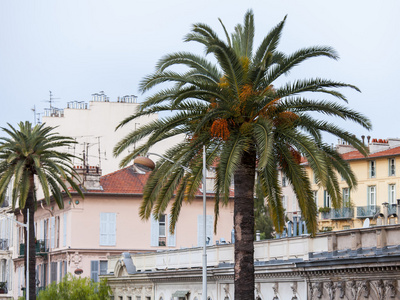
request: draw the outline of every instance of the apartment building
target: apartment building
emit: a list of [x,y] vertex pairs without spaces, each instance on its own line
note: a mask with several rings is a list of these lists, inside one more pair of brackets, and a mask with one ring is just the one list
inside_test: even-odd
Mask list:
[[[65,197],[63,209],[59,209],[54,202],[47,206],[44,201],[39,201],[38,207],[35,213],[35,228],[37,240],[37,288],[43,288],[51,282],[59,282],[68,273],[74,273],[89,277],[97,281],[99,276],[105,273],[107,269],[107,257],[111,255],[118,255],[124,252],[147,252],[200,246],[203,240],[202,211],[202,198],[201,193],[190,203],[184,203],[181,212],[174,234],[169,232],[169,208],[158,219],[142,220],[138,214],[142,200],[143,190],[148,175],[140,172],[133,165],[101,177],[99,168],[80,169],[83,173],[86,190],[84,200],[75,192],[72,199]],[[213,232],[214,208],[214,201],[213,194],[207,192],[207,229],[206,233],[210,245],[229,242],[231,238],[231,232],[233,228],[233,203],[220,208],[220,214],[216,233]],[[21,229],[17,236],[19,253],[15,253],[14,258],[16,273],[14,285],[17,296],[21,294],[20,289],[24,285],[23,266],[23,235]],[[17,211],[16,216],[19,221],[23,218]]]
[[319,230],[337,230],[362,227],[366,221],[371,225],[384,224],[388,222],[394,223],[397,222],[397,199],[400,195],[399,189],[400,185],[400,139],[373,139],[368,141],[369,154],[366,158],[359,152],[349,145],[340,143],[337,147],[342,156],[350,165],[358,180],[358,186],[354,189],[350,190],[343,178],[339,178],[339,185],[342,192],[343,201],[341,209],[334,209],[330,200],[330,195],[319,185],[313,179],[313,171],[306,165],[307,171],[311,179],[315,202],[320,209],[319,220]]

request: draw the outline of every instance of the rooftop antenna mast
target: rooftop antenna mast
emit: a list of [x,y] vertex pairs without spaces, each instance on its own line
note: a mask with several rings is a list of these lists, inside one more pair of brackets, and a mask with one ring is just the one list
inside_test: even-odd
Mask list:
[[44,100],[45,102],[49,102],[50,110],[55,106],[51,105],[55,102],[57,102],[53,100],[57,99],[61,99],[59,98],[54,98],[52,93],[53,92],[49,91],[49,100]]
[[34,125],[38,124],[37,123],[36,112],[35,104],[34,106],[31,110],[33,111],[34,117]]

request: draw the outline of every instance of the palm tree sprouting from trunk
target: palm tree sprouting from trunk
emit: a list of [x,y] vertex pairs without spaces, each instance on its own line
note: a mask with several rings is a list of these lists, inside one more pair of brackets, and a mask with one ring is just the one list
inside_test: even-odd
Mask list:
[[[138,118],[160,112],[169,112],[169,115],[133,131],[118,143],[114,149],[115,156],[140,141],[145,142],[121,161],[121,166],[128,164],[136,155],[145,155],[151,146],[165,139],[183,134],[188,138],[167,150],[166,156],[176,163],[160,160],[151,174],[145,187],[140,216],[146,219],[161,214],[172,200],[170,229],[175,227],[183,201],[191,201],[200,187],[202,175],[201,148],[206,145],[207,168],[216,164],[215,197],[215,227],[220,206],[228,202],[231,183],[233,178],[234,190],[235,264],[234,269],[235,299],[254,299],[254,189],[256,177],[260,185],[260,190],[265,198],[275,227],[278,232],[282,231],[284,224],[284,211],[281,201],[281,189],[278,178],[278,169],[286,176],[291,184],[297,197],[302,214],[306,221],[309,232],[315,233],[317,226],[317,211],[312,195],[309,179],[300,161],[302,157],[306,158],[320,184],[324,186],[332,197],[333,204],[338,207],[341,198],[337,175],[343,176],[350,188],[356,186],[356,179],[346,162],[342,160],[339,154],[322,140],[322,133],[328,133],[341,138],[365,154],[366,149],[362,142],[352,134],[329,121],[318,119],[320,114],[352,121],[367,129],[371,128],[369,119],[346,106],[347,98],[337,89],[346,87],[359,91],[354,85],[318,78],[307,79],[281,84],[281,78],[302,62],[315,57],[339,58],[331,47],[318,46],[301,49],[291,54],[284,54],[277,49],[286,17],[267,34],[257,49],[253,49],[254,23],[252,10],[245,14],[244,25],[238,24],[230,36],[221,21],[226,40],[221,40],[211,28],[204,24],[195,24],[184,41],[200,43],[205,49],[206,56],[183,52],[169,54],[160,59],[154,73],[144,78],[141,84],[141,91],[145,92],[161,85],[161,89],[148,97],[140,106],[140,110],[120,123],[119,128]],[[182,165],[190,168],[193,172],[189,173],[182,169]],[[319,99],[324,94],[329,99]],[[206,59],[211,55],[213,60]]]
[[60,147],[68,146],[76,142],[68,137],[60,136],[52,131],[54,127],[47,127],[43,124],[32,127],[32,124],[28,122],[20,122],[17,129],[8,124],[10,128],[1,128],[8,136],[0,138],[0,205],[4,200],[8,186],[12,185],[12,207],[14,211],[17,206],[22,210],[25,224],[27,223],[27,212],[29,208],[29,241],[27,241],[27,233],[25,227],[25,253],[27,253],[27,247],[29,247],[29,262],[25,259],[25,270],[29,267],[29,299],[36,299],[36,271],[34,218],[34,214],[37,200],[36,195],[35,180],[36,178],[44,193],[44,198],[47,204],[50,204],[51,196],[56,202],[59,207],[63,208],[63,200],[65,193],[71,198],[71,195],[68,189],[67,183],[83,197],[83,194],[75,182],[79,181],[78,176],[74,170],[72,162],[73,155],[60,151]]

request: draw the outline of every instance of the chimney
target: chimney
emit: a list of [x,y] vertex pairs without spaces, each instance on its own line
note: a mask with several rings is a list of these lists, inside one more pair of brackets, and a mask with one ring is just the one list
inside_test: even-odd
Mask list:
[[367,136],[367,141],[369,145],[371,137],[371,136]]
[[361,136],[363,144],[365,145],[365,136],[363,135]]

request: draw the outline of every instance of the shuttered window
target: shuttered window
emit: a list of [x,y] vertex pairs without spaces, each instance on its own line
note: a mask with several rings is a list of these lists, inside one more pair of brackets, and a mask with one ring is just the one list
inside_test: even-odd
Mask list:
[[57,282],[57,262],[51,262],[50,267],[50,282],[53,283],[53,282]]
[[94,282],[98,282],[99,280],[99,261],[95,260],[96,261],[91,261],[91,278]]
[[174,233],[175,234],[171,234],[169,229],[169,225],[171,220],[171,215],[161,215],[158,220],[155,219],[153,214],[151,217],[151,246],[157,247],[158,246],[164,246],[175,247],[176,245],[176,227]]
[[52,249],[55,248],[55,217],[51,217],[50,220],[50,244]]
[[[213,237],[213,216],[211,215],[207,215],[206,218],[206,241],[207,245],[212,245]],[[198,246],[203,246],[204,235],[203,234],[204,230],[203,221],[203,215],[198,215],[198,223],[197,221],[198,227],[197,231],[198,235]]]
[[115,246],[116,244],[116,213],[100,213],[100,246]]
[[63,216],[63,247],[66,247],[67,245],[67,213],[64,213]]

